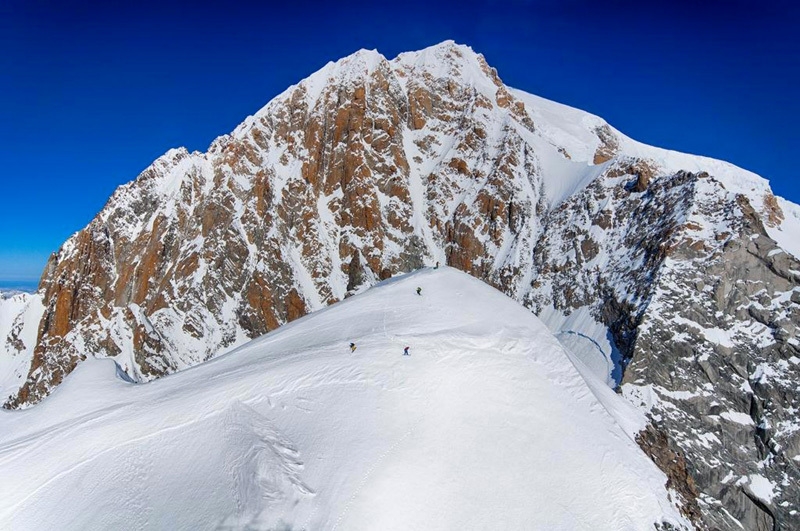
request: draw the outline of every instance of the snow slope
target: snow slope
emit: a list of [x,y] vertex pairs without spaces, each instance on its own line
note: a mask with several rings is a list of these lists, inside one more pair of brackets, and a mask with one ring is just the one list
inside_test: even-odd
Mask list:
[[0,294],[0,399],[4,399],[17,392],[28,374],[32,359],[38,331],[38,325],[44,311],[44,306],[40,294],[31,294],[19,292],[12,294],[5,292]]
[[[146,384],[132,384],[115,377],[113,361],[88,359],[47,399],[34,409],[0,413],[0,528],[7,529],[436,529],[647,529],[659,521],[689,527],[669,501],[664,476],[630,438],[644,419],[568,354],[535,316],[512,300],[475,279],[449,268],[423,270],[387,281],[367,291],[294,322],[210,362]],[[353,355],[346,346],[351,339],[359,346]],[[411,357],[400,355],[410,345]]]

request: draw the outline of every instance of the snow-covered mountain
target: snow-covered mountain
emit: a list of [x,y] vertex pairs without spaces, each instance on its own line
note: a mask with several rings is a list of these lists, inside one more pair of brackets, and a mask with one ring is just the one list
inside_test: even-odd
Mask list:
[[133,381],[144,382],[196,365],[384,278],[440,261],[493,285],[534,311],[585,366],[647,414],[650,422],[638,440],[690,504],[698,523],[719,529],[797,527],[800,493],[800,390],[800,303],[800,207],[773,195],[765,179],[727,163],[646,146],[626,137],[600,118],[506,87],[483,57],[467,47],[447,42],[388,60],[375,51],[361,51],[327,66],[278,96],[229,135],[218,138],[204,154],[171,149],[132,182],[119,188],[98,216],[51,257],[30,315],[11,319],[39,332],[35,341],[4,341],[1,352],[27,377],[7,380],[8,407],[25,407],[42,399],[88,356],[113,357]]
[[[0,477],[15,481],[0,481],[0,527],[7,529],[443,529],[607,529],[690,528],[690,522],[672,505],[677,495],[666,488],[667,478],[637,446],[633,433],[645,425],[645,416],[589,373],[581,375],[580,366],[534,315],[492,288],[449,267],[406,275],[288,325],[208,364],[140,386],[114,377],[115,365],[109,360],[87,360],[41,406],[0,415]],[[347,346],[351,340],[358,344],[353,354]]]

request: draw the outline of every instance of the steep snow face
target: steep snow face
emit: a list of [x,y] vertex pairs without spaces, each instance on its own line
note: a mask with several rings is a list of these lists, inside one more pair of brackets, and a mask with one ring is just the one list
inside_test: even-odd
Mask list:
[[42,316],[44,308],[40,294],[17,293],[8,297],[0,296],[0,397],[7,399],[17,394],[29,374],[38,332],[38,324]]
[[[670,502],[665,477],[631,439],[644,418],[600,382],[580,374],[560,344],[530,312],[485,284],[447,267],[399,277],[284,327],[204,365],[142,386],[114,378],[114,363],[105,360],[84,362],[46,401],[31,410],[0,413],[0,477],[15,479],[0,482],[0,527],[11,529],[97,529],[146,527],[164,529],[421,529],[504,528],[641,530],[665,523],[684,529],[691,527]],[[353,340],[358,349],[352,354],[347,344]]]

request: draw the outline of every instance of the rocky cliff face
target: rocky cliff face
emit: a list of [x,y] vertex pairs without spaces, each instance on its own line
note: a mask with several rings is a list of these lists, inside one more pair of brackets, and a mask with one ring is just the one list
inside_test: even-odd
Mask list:
[[[800,321],[800,263],[768,237],[762,219],[745,196],[730,192],[710,174],[682,172],[658,177],[644,189],[636,191],[642,176],[630,162],[617,159],[609,170],[550,216],[535,255],[538,276],[524,301],[547,318],[574,349],[602,350],[606,339],[607,360],[618,363],[622,395],[647,411],[652,424],[640,442],[667,474],[683,497],[697,499],[690,507],[710,529],[733,529],[740,523],[747,529],[795,529],[798,492],[798,388],[800,360],[797,326]],[[588,363],[598,360],[584,350]]]
[[468,48],[448,42],[389,61],[376,52],[362,51],[329,65],[280,95],[227,136],[217,138],[207,153],[167,152],[134,181],[118,189],[98,216],[52,256],[40,284],[41,309],[36,342],[21,347],[31,358],[27,377],[6,404],[22,408],[44,398],[86,355],[114,357],[133,380],[146,381],[197,364],[385,277],[441,261],[494,285],[532,309],[599,376],[647,411],[652,423],[639,442],[668,475],[700,528],[796,528],[800,453],[798,398],[800,264],[796,263],[800,208],[772,195],[765,180],[727,163],[641,146],[598,118],[506,87],[485,60]]
[[663,429],[685,456],[691,476],[702,489],[699,501],[713,527],[728,528],[734,518],[748,529],[795,529],[798,525],[800,426],[798,421],[800,369],[800,344],[796,338],[800,314],[800,263],[767,236],[761,221],[744,196],[728,197],[719,184],[707,178],[694,184],[696,195],[704,194],[672,247],[648,307],[637,330],[632,360],[623,380],[623,394],[647,408],[656,425]]

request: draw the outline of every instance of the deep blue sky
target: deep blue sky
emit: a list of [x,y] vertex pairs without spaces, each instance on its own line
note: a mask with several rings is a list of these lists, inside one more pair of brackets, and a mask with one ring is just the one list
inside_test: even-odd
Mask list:
[[600,115],[628,135],[646,143],[725,159],[767,177],[778,194],[800,203],[795,161],[799,141],[800,11],[792,2],[601,2],[544,0],[467,2],[327,2],[323,4],[283,2],[278,7],[229,1],[215,3],[132,2],[122,7],[106,2],[0,0],[0,280],[37,279],[47,258],[70,235],[90,221],[117,186],[131,180],[154,159],[173,146],[204,151],[213,138],[230,130],[277,94],[327,63],[361,48],[375,48],[389,58],[451,38],[484,54],[507,84]]

